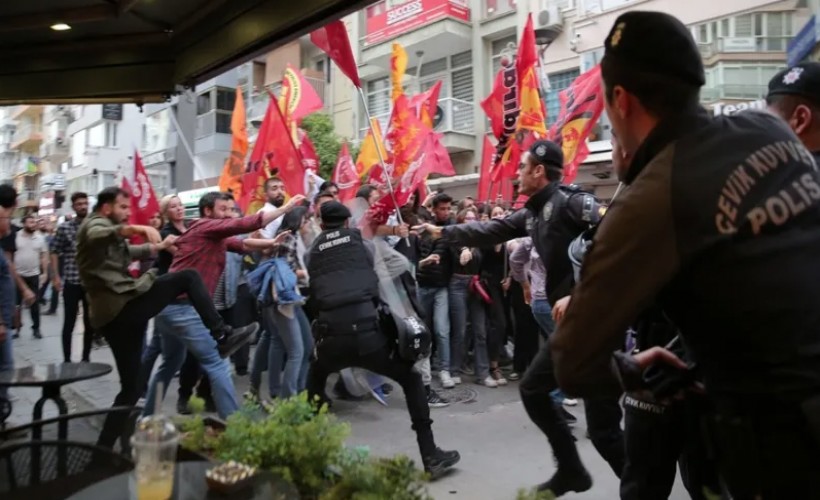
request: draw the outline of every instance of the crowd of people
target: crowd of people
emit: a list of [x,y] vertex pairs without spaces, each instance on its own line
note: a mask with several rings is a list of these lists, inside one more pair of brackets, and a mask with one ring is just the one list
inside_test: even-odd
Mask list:
[[[166,196],[150,226],[129,225],[129,194],[116,186],[102,190],[91,213],[85,193],[71,195],[75,217],[60,226],[47,244],[32,216],[23,217],[11,257],[0,260],[0,370],[12,366],[13,296],[31,306],[34,337],[39,337],[35,305],[50,272],[53,291],[64,294],[64,361],[71,362],[71,337],[81,301],[85,328],[83,360],[88,360],[94,334],[104,338],[113,354],[122,385],[114,406],[132,406],[145,396],[145,415],[152,413],[158,393],[179,372],[178,411],[185,412],[194,391],[223,419],[240,408],[228,358],[238,376],[250,375],[249,401],[285,399],[305,391],[325,404],[327,376],[353,368],[367,370],[367,384],[379,399],[392,391],[381,375],[402,386],[425,469],[435,478],[459,462],[459,452],[440,449],[433,436],[430,409],[449,405],[444,390],[472,382],[491,389],[517,381],[527,415],[548,438],[558,469],[539,489],[559,495],[593,486],[569,427],[576,419],[566,408],[583,398],[589,438],[621,482],[621,499],[669,498],[678,461],[683,481],[692,498],[816,498],[820,491],[820,364],[817,359],[820,268],[816,263],[820,231],[820,63],[802,64],[779,73],[769,85],[769,113],[751,111],[730,117],[711,117],[697,104],[705,70],[689,29],[670,15],[633,11],[621,15],[607,38],[601,69],[607,111],[613,126],[613,169],[624,187],[608,207],[591,193],[562,183],[565,156],[559,144],[539,139],[523,154],[518,171],[518,191],[529,198],[523,207],[453,198],[445,192],[417,192],[385,225],[373,222],[370,209],[385,192],[378,186],[363,186],[352,203],[338,202],[339,186],[326,181],[312,198],[288,196],[278,177],[265,182],[266,205],[254,214],[241,214],[233,195],[215,191],[200,198],[198,219],[187,221],[178,196]],[[113,447],[125,423],[124,414],[109,415],[98,444]],[[16,192],[0,185],[0,234],[6,234]],[[333,390],[338,398],[355,396],[343,375]]]

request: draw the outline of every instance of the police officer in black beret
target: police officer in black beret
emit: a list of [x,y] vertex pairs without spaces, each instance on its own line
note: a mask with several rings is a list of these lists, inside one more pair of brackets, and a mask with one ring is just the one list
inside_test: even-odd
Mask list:
[[646,390],[648,368],[662,371],[685,387],[693,368],[669,351],[656,346],[632,357],[618,352],[625,330],[654,299],[679,330],[686,351],[697,365],[714,412],[708,431],[725,482],[734,498],[816,498],[820,489],[820,286],[820,177],[811,153],[780,119],[766,112],[748,111],[732,116],[711,117],[699,104],[699,91],[704,82],[703,64],[689,29],[673,17],[662,13],[634,11],[620,15],[606,40],[601,67],[607,113],[631,163],[624,180],[626,185],[599,227],[583,263],[582,275],[560,326],[550,341],[558,381],[566,393],[583,397]]
[[420,374],[413,369],[413,363],[394,355],[394,350],[387,338],[380,330],[377,306],[379,302],[379,279],[374,269],[374,248],[372,242],[363,239],[359,230],[347,227],[352,213],[338,201],[328,201],[320,207],[322,233],[315,239],[305,258],[310,277],[310,295],[315,302],[317,313],[314,332],[316,336],[315,358],[310,367],[307,386],[309,395],[328,403],[325,386],[328,375],[350,367],[360,367],[393,379],[402,387],[418,442],[425,470],[434,477],[438,477],[458,462],[460,457],[458,452],[440,450],[435,444],[424,386]]
[[820,62],[806,62],[781,71],[773,77],[769,83],[767,98],[768,109],[785,120],[807,148],[811,151],[820,166]]
[[[598,199],[574,186],[562,185],[564,162],[561,147],[551,141],[539,140],[534,143],[522,157],[518,175],[520,193],[530,196],[524,208],[503,219],[442,227],[424,225],[419,227],[450,243],[471,246],[489,246],[520,237],[531,236],[534,245],[547,270],[546,291],[551,306],[560,298],[569,295],[574,282],[573,268],[568,255],[568,248],[572,240],[599,221],[604,209]],[[558,469],[552,478],[538,487],[542,491],[549,490],[558,497],[570,491],[580,492],[591,488],[592,481],[578,454],[574,438],[564,418],[549,394],[557,387],[549,351],[545,345],[538,353],[520,382],[521,397],[530,418],[546,435],[555,455]],[[590,438],[598,451],[610,465],[616,475],[620,476],[624,461],[623,435],[620,426],[622,415],[617,394],[584,400]]]

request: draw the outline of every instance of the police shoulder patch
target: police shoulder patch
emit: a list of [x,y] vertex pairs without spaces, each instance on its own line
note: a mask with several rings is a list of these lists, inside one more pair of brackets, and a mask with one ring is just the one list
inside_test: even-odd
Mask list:
[[542,211],[542,216],[544,221],[547,222],[550,220],[553,212],[553,207],[554,209],[553,203],[550,201],[545,204]]

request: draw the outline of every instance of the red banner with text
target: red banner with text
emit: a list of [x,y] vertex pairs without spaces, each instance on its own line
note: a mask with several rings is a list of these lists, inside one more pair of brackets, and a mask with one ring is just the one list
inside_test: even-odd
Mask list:
[[366,28],[365,45],[371,45],[380,43],[444,18],[451,18],[470,23],[470,12],[468,0],[385,0],[368,7],[366,11]]

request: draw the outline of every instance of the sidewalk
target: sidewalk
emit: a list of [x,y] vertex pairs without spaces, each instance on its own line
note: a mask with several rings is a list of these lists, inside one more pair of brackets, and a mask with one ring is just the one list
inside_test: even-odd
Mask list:
[[[431,411],[437,441],[442,448],[459,450],[463,459],[454,473],[428,486],[431,495],[438,499],[501,500],[514,499],[518,488],[533,486],[548,479],[554,472],[553,460],[546,439],[528,419],[519,398],[517,385],[513,383],[506,387],[491,390],[465,381],[461,390],[474,391],[477,395],[474,401]],[[335,401],[333,411],[341,419],[350,423],[352,428],[350,445],[367,446],[374,455],[405,454],[419,462],[418,452],[401,390],[396,386],[396,393],[389,398],[389,407],[383,407],[372,400],[360,402]],[[62,314],[61,308],[56,316],[43,316],[41,328],[44,338],[40,340],[31,337],[30,318],[24,317],[25,326],[14,345],[15,359],[18,365],[62,362],[61,334]],[[565,495],[566,499],[610,500],[618,497],[618,480],[585,436],[586,424],[582,405],[570,410],[579,420],[575,428],[579,451],[596,483],[591,490],[579,495]],[[110,407],[119,389],[118,375],[115,370],[106,376],[65,386],[62,391],[71,411]],[[14,403],[12,422],[21,423],[30,421],[33,404],[39,397],[39,390],[13,390]],[[92,350],[91,361],[115,365],[108,347]],[[162,406],[170,413],[175,412],[177,383],[175,379]],[[78,320],[78,327],[73,339],[73,359],[79,360],[82,343],[82,321]],[[678,481],[669,499],[676,500],[689,498]],[[237,392],[240,396],[247,389],[248,377],[234,377]],[[45,416],[57,414],[53,405],[47,404]]]

